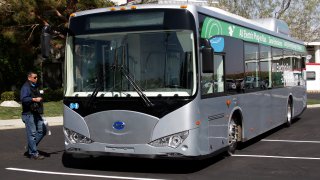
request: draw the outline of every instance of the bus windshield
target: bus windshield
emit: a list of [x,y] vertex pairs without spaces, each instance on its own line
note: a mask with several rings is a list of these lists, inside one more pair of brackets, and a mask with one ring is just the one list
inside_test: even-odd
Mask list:
[[[192,30],[176,30],[166,31],[162,30],[161,31],[139,32],[104,33],[69,36],[67,42],[67,52],[65,80],[65,96],[70,97],[86,97],[91,95],[95,89],[100,89],[96,96],[99,97],[138,97],[139,93],[136,89],[137,86],[143,93],[146,97],[179,96],[190,96],[194,95],[196,90],[195,69],[194,36]],[[128,75],[132,80],[127,79]]]

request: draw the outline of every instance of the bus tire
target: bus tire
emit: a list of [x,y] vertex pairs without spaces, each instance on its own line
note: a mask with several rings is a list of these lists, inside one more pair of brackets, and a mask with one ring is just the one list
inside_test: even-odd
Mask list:
[[76,164],[74,164],[74,159],[72,155],[73,154],[71,154],[64,152],[62,156],[62,163],[64,167],[72,167]]
[[239,139],[240,133],[238,132],[242,131],[239,129],[240,127],[235,116],[233,116],[230,121],[228,127],[228,154],[230,155],[234,154],[236,150],[239,143]]
[[87,158],[91,156],[84,155],[80,155],[71,153],[64,152],[62,156],[62,163],[64,167],[81,167],[79,166],[83,165],[87,163],[84,163],[86,159],[89,159]]
[[292,101],[293,100],[289,99],[287,105],[287,112],[286,119],[287,117],[286,122],[286,126],[289,127],[291,126],[292,122]]

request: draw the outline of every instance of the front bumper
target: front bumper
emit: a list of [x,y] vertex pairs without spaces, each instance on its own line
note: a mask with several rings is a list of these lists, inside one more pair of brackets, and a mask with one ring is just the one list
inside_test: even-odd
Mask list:
[[167,147],[169,146],[161,147],[156,147],[149,144],[109,144],[96,142],[88,143],[89,144],[83,143],[72,143],[65,137],[65,149],[67,153],[72,154],[80,154],[94,156],[112,156],[131,157],[154,158],[194,158],[202,155],[199,150],[199,145],[196,143],[198,142],[197,137],[199,129],[197,128],[189,131],[189,135],[177,148]]

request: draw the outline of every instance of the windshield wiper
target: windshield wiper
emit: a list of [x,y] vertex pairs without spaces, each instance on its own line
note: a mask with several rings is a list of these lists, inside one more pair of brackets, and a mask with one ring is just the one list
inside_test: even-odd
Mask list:
[[145,103],[147,107],[153,107],[154,105],[149,99],[143,92],[139,85],[138,85],[130,74],[125,65],[123,63],[120,67],[120,70],[122,73],[130,83],[135,90],[138,94],[143,100]]
[[101,85],[99,83],[97,79],[96,78],[95,87],[95,88],[92,93],[86,104],[87,107],[91,107],[92,102],[93,102],[96,97],[98,93],[101,89]]
[[124,61],[125,59],[126,54],[126,50],[125,46],[122,46],[122,58],[119,60],[121,61],[118,65],[118,58],[117,53],[120,48],[116,48],[115,51],[114,63],[112,67],[111,66],[111,70],[115,71],[120,70],[121,72],[129,82],[134,89],[142,99],[148,108],[149,107],[153,107],[154,105],[149,99],[143,92],[143,91],[139,85],[135,82],[134,78],[133,78],[128,70],[127,66],[126,66]]

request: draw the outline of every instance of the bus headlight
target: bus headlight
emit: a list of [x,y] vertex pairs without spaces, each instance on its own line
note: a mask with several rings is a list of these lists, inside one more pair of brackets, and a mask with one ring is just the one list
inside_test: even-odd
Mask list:
[[84,143],[88,144],[94,142],[91,139],[83,135],[71,130],[67,128],[64,128],[64,133],[68,140],[72,143]]
[[149,143],[152,146],[159,147],[163,147],[168,146],[173,148],[177,148],[188,136],[189,132],[188,131],[184,131],[179,133],[178,133],[168,136],[161,138],[158,139]]

